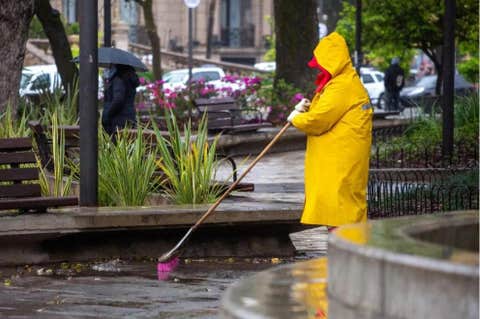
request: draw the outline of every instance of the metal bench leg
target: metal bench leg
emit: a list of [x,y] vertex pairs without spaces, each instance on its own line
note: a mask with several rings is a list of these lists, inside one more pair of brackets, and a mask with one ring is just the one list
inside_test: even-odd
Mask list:
[[236,164],[234,160],[231,156],[224,154],[219,155],[219,156],[229,161],[232,167],[233,173],[233,182],[235,182],[236,181],[238,177],[237,172],[237,168]]

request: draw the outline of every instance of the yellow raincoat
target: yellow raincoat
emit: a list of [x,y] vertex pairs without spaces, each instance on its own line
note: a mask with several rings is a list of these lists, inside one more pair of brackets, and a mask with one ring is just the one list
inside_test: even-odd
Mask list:
[[307,146],[305,162],[305,205],[301,221],[305,224],[314,224],[334,226],[367,220],[366,189],[367,187],[373,111],[368,95],[351,63],[348,48],[343,37],[334,32],[321,40],[314,51],[314,55],[319,65],[330,73],[331,78],[319,93],[314,96],[308,112],[298,114],[293,118],[292,123],[295,127],[307,134]]

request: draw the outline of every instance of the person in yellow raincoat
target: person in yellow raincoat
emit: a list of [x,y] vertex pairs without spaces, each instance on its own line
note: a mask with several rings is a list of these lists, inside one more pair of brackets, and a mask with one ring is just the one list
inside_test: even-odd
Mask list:
[[352,65],[347,45],[343,37],[334,31],[321,40],[314,51],[314,57],[308,65],[318,70],[316,94],[309,105],[299,103],[287,119],[297,128],[307,134],[307,146],[305,160],[305,205],[300,223],[333,226],[363,221],[367,219],[366,189],[367,187],[373,111],[368,95]]

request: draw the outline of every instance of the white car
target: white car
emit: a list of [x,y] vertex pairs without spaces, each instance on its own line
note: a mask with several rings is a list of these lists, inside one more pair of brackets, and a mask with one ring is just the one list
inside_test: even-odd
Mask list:
[[57,71],[56,65],[38,65],[26,67],[22,70],[19,93],[20,97],[31,97],[36,96],[47,93],[53,93],[57,89],[61,89],[61,79]]
[[261,62],[254,64],[254,67],[260,70],[266,71],[273,72],[276,70],[276,62]]
[[384,73],[380,71],[370,68],[363,67],[360,69],[361,77],[361,81],[367,91],[370,98],[372,104],[380,108],[384,109],[385,105],[385,96],[384,77]]
[[[63,90],[62,81],[55,64],[50,65],[36,65],[23,68],[21,76],[19,92],[20,97],[23,97],[29,99],[34,99],[44,94],[53,93],[57,90]],[[99,74],[98,81],[98,93],[100,99],[103,95],[103,81]]]
[[[224,86],[226,84],[221,80],[226,76],[222,68],[216,67],[201,67],[197,68],[192,68],[192,81],[196,82],[202,80],[209,84],[214,85],[216,88]],[[186,87],[189,75],[189,69],[178,69],[164,74],[162,78],[165,82],[163,85],[163,89],[178,90],[183,89]]]

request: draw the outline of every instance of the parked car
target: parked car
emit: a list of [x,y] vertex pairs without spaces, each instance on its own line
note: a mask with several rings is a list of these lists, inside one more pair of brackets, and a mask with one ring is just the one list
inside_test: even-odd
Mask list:
[[[200,81],[202,80],[217,87],[221,87],[225,84],[221,79],[225,77],[225,73],[222,68],[211,66],[213,67],[207,66],[209,67],[192,68],[192,81]],[[162,78],[166,82],[162,85],[164,89],[168,89],[175,90],[182,89],[186,87],[189,75],[189,69],[178,69],[164,74]]]
[[[19,91],[19,95],[29,101],[35,103],[44,95],[48,94],[52,94],[57,90],[63,90],[61,79],[55,64],[50,65],[37,65],[25,67],[22,71]],[[98,81],[98,93],[100,99],[103,95],[103,80],[99,74]]]
[[267,71],[275,72],[274,71],[276,70],[276,62],[260,62],[255,64],[254,63],[254,67],[260,70]]
[[380,108],[384,109],[385,105],[385,96],[384,77],[384,73],[375,69],[366,67],[362,67],[360,70],[360,75],[361,81],[367,91],[370,98],[372,104]]
[[20,96],[29,99],[34,99],[44,94],[49,93],[53,93],[57,89],[61,89],[61,79],[57,71],[56,65],[38,65],[26,67],[22,70],[19,93]]
[[[433,103],[437,97],[436,91],[437,75],[429,75],[421,78],[412,86],[404,87],[400,94],[401,101],[405,106],[409,107],[424,104],[429,101]],[[475,92],[475,89],[473,85],[465,80],[463,76],[459,74],[455,74],[454,83],[454,95],[465,95],[470,94]]]

